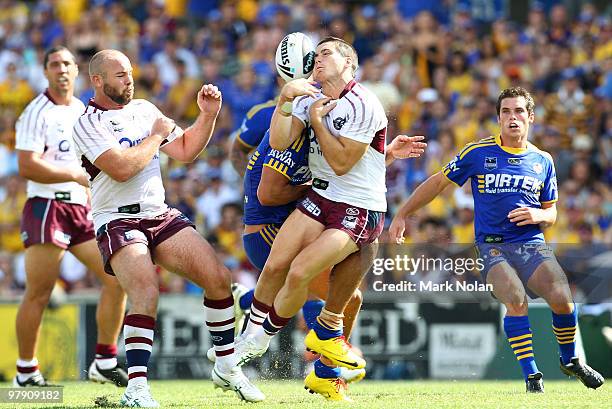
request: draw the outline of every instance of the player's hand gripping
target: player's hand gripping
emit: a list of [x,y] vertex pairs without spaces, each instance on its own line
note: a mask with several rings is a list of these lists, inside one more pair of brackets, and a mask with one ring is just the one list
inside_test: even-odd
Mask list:
[[537,208],[525,207],[521,207],[513,210],[509,212],[507,216],[512,223],[516,223],[517,226],[522,226],[530,224],[539,224],[545,220],[542,209]]
[[423,136],[417,136],[397,135],[385,149],[392,155],[394,159],[419,158],[427,146],[426,142],[420,142],[426,138]]
[[200,110],[203,114],[209,115],[215,117],[217,116],[221,108],[222,102],[222,95],[218,88],[211,84],[207,84],[202,86],[197,96],[197,103]]
[[336,106],[337,102],[328,97],[317,100],[310,107],[310,116],[311,122],[319,121],[329,113]]
[[397,214],[393,219],[391,224],[389,228],[389,236],[391,240],[398,244],[402,244],[405,240],[404,236],[405,228],[405,219],[401,214]]
[[297,79],[286,83],[281,90],[280,96],[281,100],[287,101],[291,101],[295,98],[304,95],[308,95],[314,98],[320,93],[320,90],[313,85],[317,83],[303,78],[301,79]]

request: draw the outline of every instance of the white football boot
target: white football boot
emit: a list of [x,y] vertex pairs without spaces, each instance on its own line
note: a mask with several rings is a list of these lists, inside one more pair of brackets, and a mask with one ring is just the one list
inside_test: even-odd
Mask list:
[[234,391],[240,399],[249,402],[259,402],[265,400],[265,395],[254,385],[249,381],[243,373],[240,367],[235,367],[229,372],[223,372],[215,365],[212,372],[212,380],[216,388],[220,388],[224,391]]

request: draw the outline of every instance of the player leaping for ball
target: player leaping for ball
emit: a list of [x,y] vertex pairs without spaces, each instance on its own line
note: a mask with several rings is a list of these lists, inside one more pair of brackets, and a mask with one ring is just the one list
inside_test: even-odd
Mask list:
[[552,326],[559,345],[561,372],[576,377],[587,387],[595,389],[604,383],[603,377],[576,356],[577,310],[565,275],[545,241],[541,228],[553,224],[557,218],[556,203],[558,197],[556,177],[552,156],[527,141],[528,131],[534,120],[534,100],[524,88],[517,87],[503,90],[496,104],[500,134],[469,144],[444,168],[419,186],[398,211],[390,227],[390,236],[399,243],[404,240],[405,218],[427,204],[452,183],[463,185],[470,177],[475,206],[475,225],[476,243],[485,266],[481,274],[487,283],[492,284],[495,297],[506,306],[507,312],[504,321],[504,329],[511,347],[523,371],[527,392],[544,392],[542,376],[536,365],[528,316],[527,294],[535,294],[545,299],[552,311]]
[[[318,43],[315,61],[314,79],[323,86],[321,92],[308,80],[295,80],[284,86],[272,119],[270,141],[271,147],[279,151],[285,150],[297,140],[305,129],[309,129],[309,165],[313,178],[313,187],[298,204],[298,209],[292,213],[279,230],[259,280],[253,305],[265,306],[263,325],[256,334],[247,336],[244,340],[241,356],[259,356],[267,349],[270,339],[294,316],[306,299],[310,281],[322,271],[340,263],[364,245],[374,242],[382,230],[386,202],[385,193],[385,139],[387,120],[380,102],[372,93],[354,81],[354,73],[357,66],[357,56],[351,45],[340,39],[329,37]],[[316,329],[309,333],[307,346],[330,359],[333,363],[353,369],[365,367],[365,361],[353,352],[342,336],[342,316],[324,308],[315,325]],[[276,287],[270,305],[257,298],[261,283],[280,281],[280,285]],[[352,273],[361,277],[361,271],[357,270]]]

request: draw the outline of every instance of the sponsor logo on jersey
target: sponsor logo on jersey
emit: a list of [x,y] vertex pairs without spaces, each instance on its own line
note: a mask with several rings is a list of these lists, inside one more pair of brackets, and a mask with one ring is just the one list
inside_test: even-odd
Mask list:
[[508,164],[511,165],[520,165],[521,163],[521,159],[519,158],[508,158]]
[[346,122],[348,119],[348,115],[345,115],[345,117],[339,117],[334,119],[333,121],[333,125],[336,130],[340,130]]
[[488,170],[492,170],[497,168],[497,157],[485,157],[484,166],[484,168]]
[[[481,193],[513,193],[521,191],[527,193],[538,194],[542,189],[544,182],[535,177],[526,175],[515,175],[503,173],[490,173],[484,175],[484,187],[479,189],[485,191]],[[479,183],[483,183],[481,178],[479,178]]]
[[346,228],[350,230],[352,230],[356,228],[358,219],[357,216],[352,216],[349,215],[345,216],[341,224]]

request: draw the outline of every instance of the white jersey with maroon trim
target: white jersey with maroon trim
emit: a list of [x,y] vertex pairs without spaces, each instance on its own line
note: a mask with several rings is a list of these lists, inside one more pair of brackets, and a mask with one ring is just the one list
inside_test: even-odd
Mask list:
[[[342,92],[336,106],[323,120],[330,133],[336,137],[340,136],[370,145],[361,159],[346,174],[337,176],[324,157],[315,134],[311,129],[310,138],[309,166],[313,177],[313,189],[322,196],[332,201],[346,203],[373,211],[386,211],[385,156],[387,118],[383,107],[375,95],[357,82],[351,81]],[[293,103],[293,114],[307,126],[310,124],[309,111],[313,102],[326,96],[320,94],[315,98],[304,96],[296,98]]]
[[[98,229],[103,225],[113,220],[123,218],[153,218],[166,211],[165,192],[162,182],[158,152],[144,169],[126,182],[117,182],[94,165],[97,158],[111,148],[126,149],[137,145],[150,135],[150,131],[155,120],[163,115],[156,106],[146,100],[136,99],[118,110],[106,110],[91,101],[74,127],[74,137],[75,145],[83,166],[90,177],[90,184],[92,192],[92,208],[95,228]],[[121,166],[120,162],[115,166]]]
[[[16,123],[16,149],[35,152],[40,154],[43,160],[61,168],[80,167],[75,151],[72,136],[72,128],[85,109],[84,105],[79,99],[73,98],[70,105],[60,105],[55,103],[46,90],[37,96],[25,109]],[[68,182],[44,184],[28,180],[27,185],[27,194],[28,198],[37,197],[52,199],[60,199],[66,202],[83,205],[87,204],[88,198],[86,188],[75,182]]]

